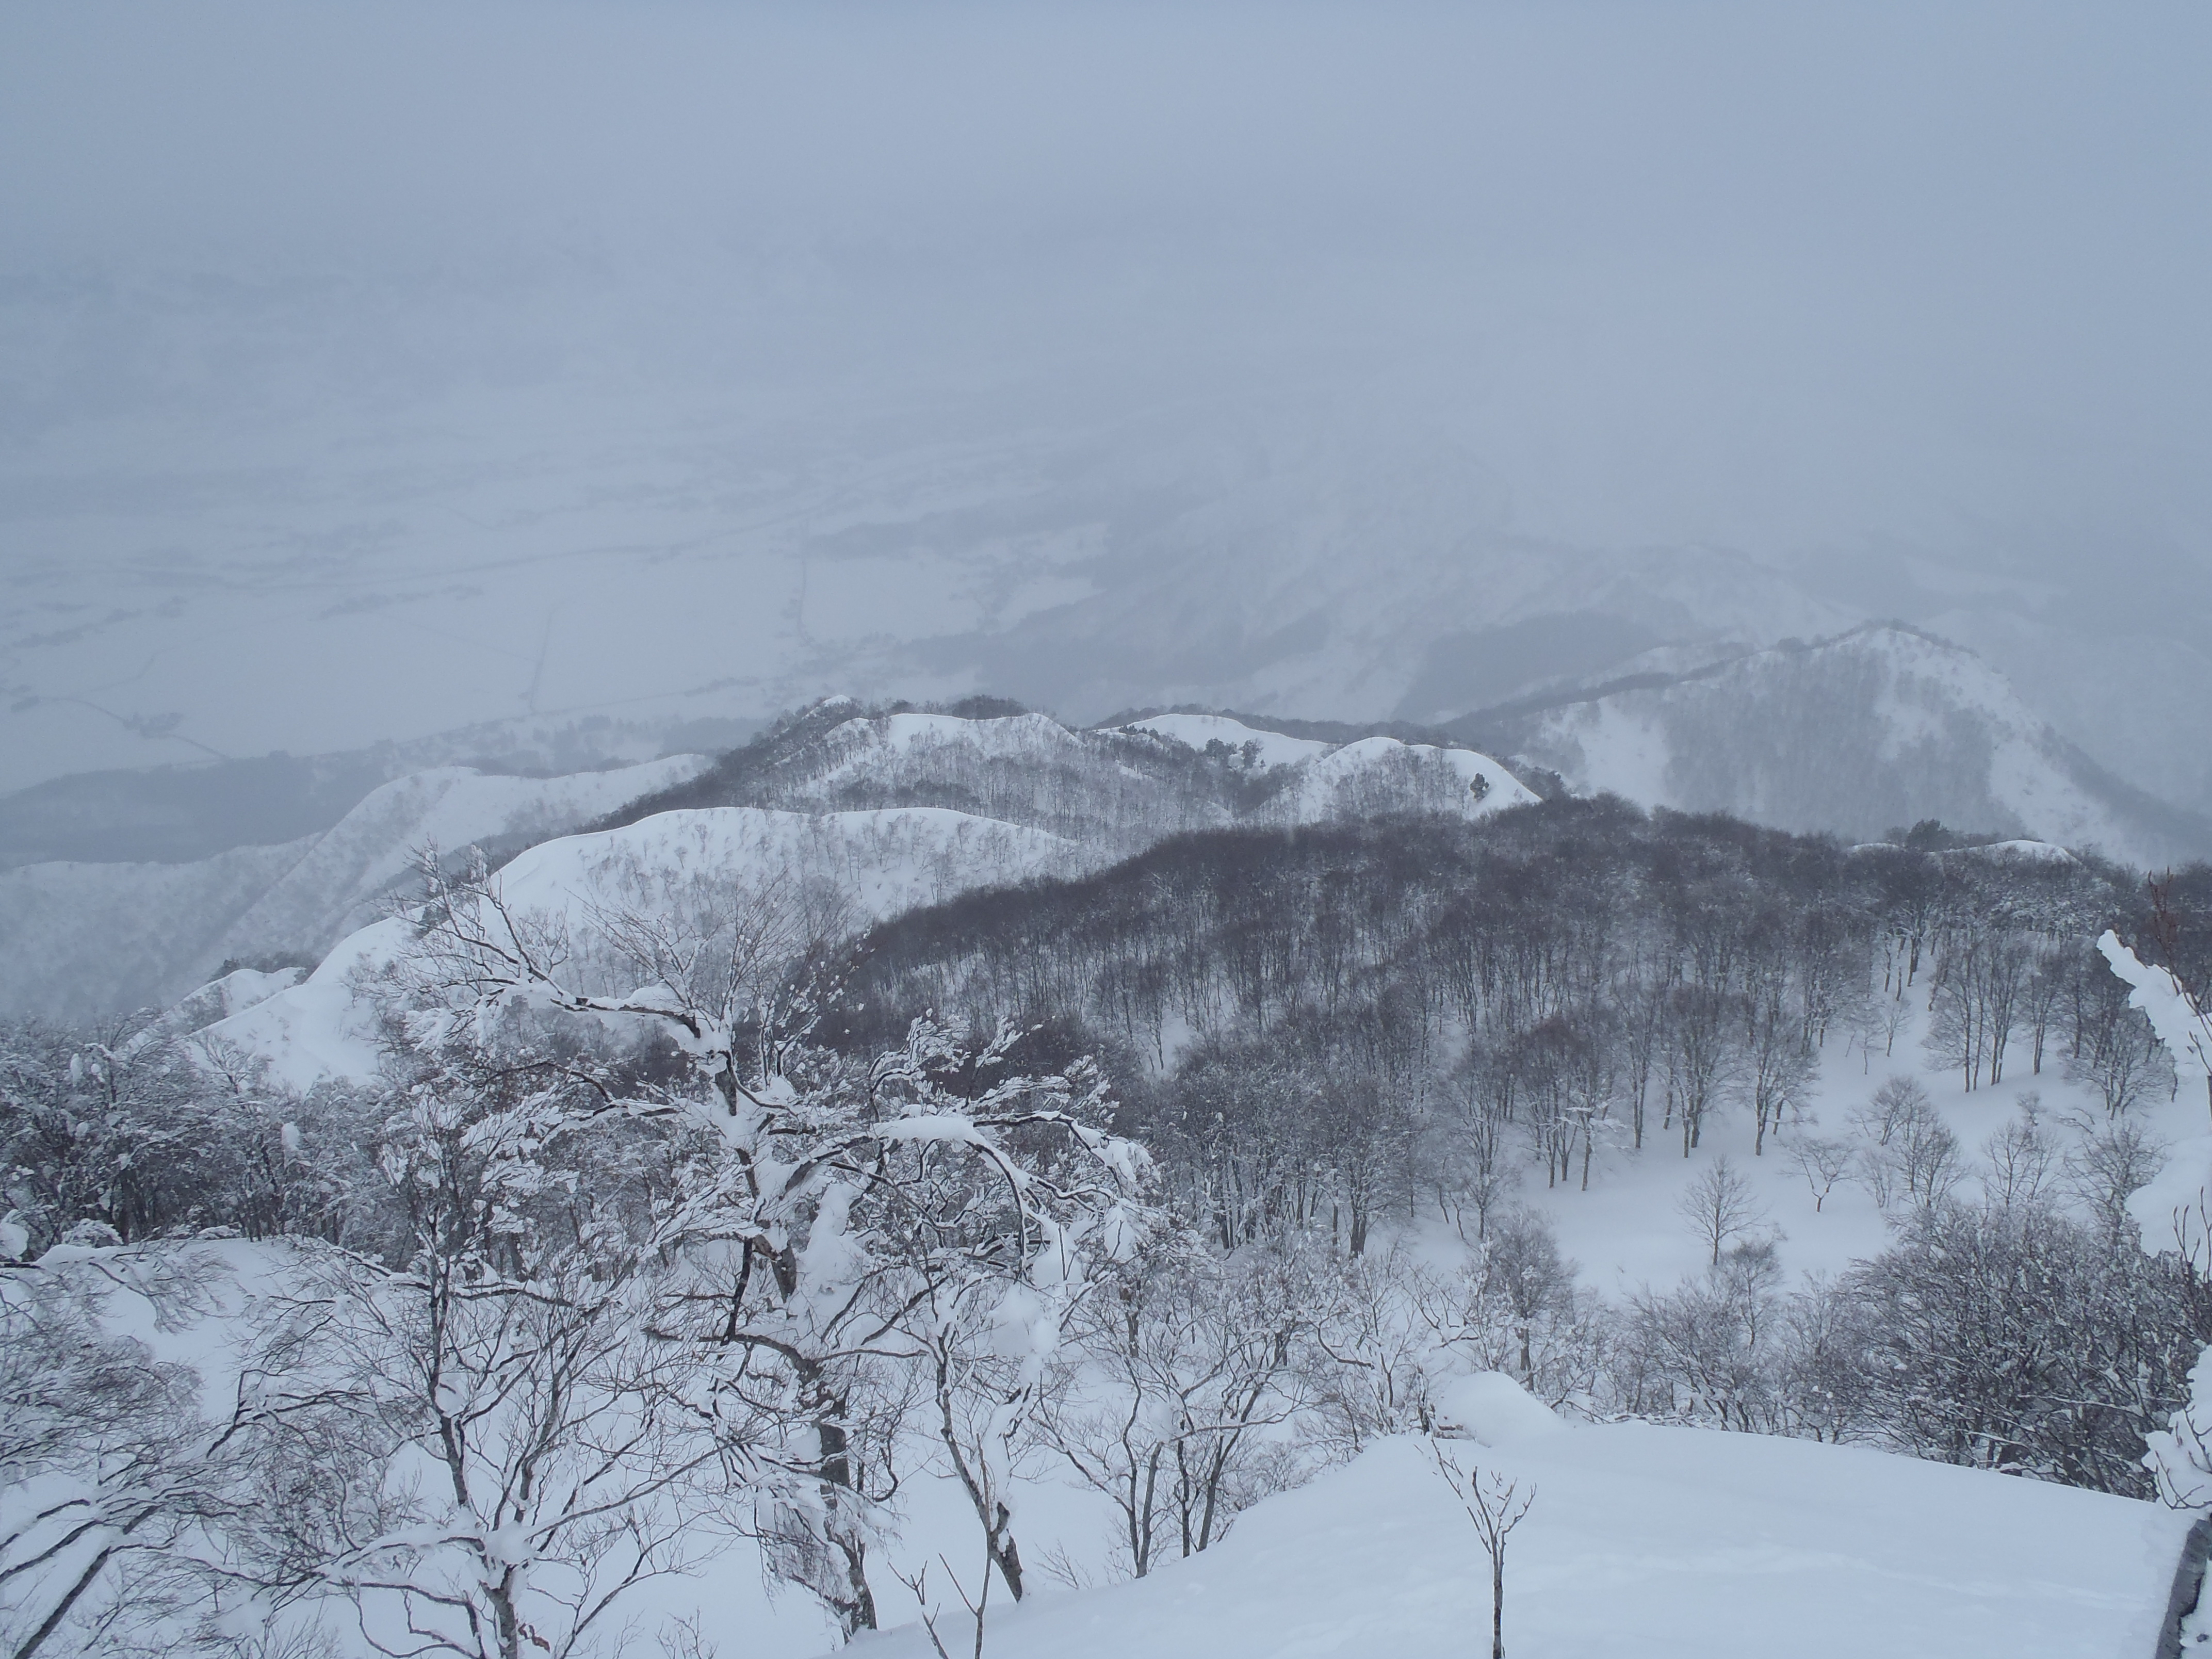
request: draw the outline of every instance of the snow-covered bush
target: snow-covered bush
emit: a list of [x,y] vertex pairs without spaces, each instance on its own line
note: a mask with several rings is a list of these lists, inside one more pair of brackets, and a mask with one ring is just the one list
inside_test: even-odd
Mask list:
[[2037,1204],[1991,1208],[1945,1203],[1909,1212],[1894,1247],[1846,1274],[1841,1290],[1856,1303],[1863,1335],[1864,1384],[1857,1431],[1885,1443],[1939,1461],[2006,1470],[2131,1495],[2148,1495],[2149,1482],[2140,1463],[2145,1435],[2167,1420],[2203,1340],[2197,1289],[2186,1264],[2172,1255],[2151,1257]]
[[2212,1346],[2199,1355],[2190,1374],[2187,1401],[2170,1414],[2165,1427],[2152,1431],[2146,1437],[2145,1463],[2160,1498],[2174,1508],[2212,1512]]

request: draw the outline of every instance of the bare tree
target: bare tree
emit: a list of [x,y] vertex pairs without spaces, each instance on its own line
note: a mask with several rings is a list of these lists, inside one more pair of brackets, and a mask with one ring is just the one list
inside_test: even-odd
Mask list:
[[2037,1203],[2051,1180],[2058,1154],[2040,1120],[2040,1096],[2032,1091],[2021,1097],[2019,1115],[1983,1142],[1983,1155],[1987,1167],[1981,1178],[1986,1201],[2000,1209]]
[[2065,1182],[2073,1197],[2095,1217],[2105,1237],[2115,1242],[2135,1240],[2140,1231],[2128,1209],[2130,1197],[2156,1177],[2166,1161],[2166,1147],[2134,1118],[2118,1118],[2098,1124],[2079,1113],[2071,1120],[2081,1138],[2064,1157]]
[[1723,1153],[1688,1186],[1677,1202],[1676,1210],[1710,1247],[1711,1265],[1717,1267],[1729,1243],[1768,1224],[1769,1213],[1758,1200],[1751,1182],[1735,1170]]
[[[987,1635],[987,1618],[994,1565],[987,1547],[978,1592],[971,1597],[963,1580],[941,1553],[937,1559],[969,1617],[974,1632],[970,1659],[982,1659]],[[925,1563],[913,1576],[893,1570],[916,1600],[926,1635],[939,1659],[952,1659],[936,1621],[942,1616],[941,1608],[928,1593],[928,1565]]]
[[294,1291],[274,1299],[223,1443],[268,1488],[257,1525],[236,1527],[246,1572],[278,1598],[349,1601],[365,1641],[380,1653],[518,1659],[532,1649],[559,1659],[580,1650],[639,1584],[695,1565],[734,1538],[765,1436],[736,1391],[702,1388],[692,1353],[653,1335],[661,1290],[656,1251],[562,1175],[586,1168],[562,1152],[606,1120],[556,1091],[526,1089],[514,1097],[458,1098],[419,1092],[392,1123],[380,1159],[407,1218],[407,1245],[398,1269],[327,1248],[305,1257]]
[[1491,1659],[1504,1659],[1503,1617],[1506,1552],[1509,1535],[1528,1515],[1538,1493],[1533,1486],[1522,1496],[1518,1484],[1496,1471],[1465,1467],[1433,1436],[1430,1443],[1433,1462],[1475,1527],[1491,1568],[1492,1606]]
[[1901,1197],[1921,1208],[1931,1207],[1948,1195],[1966,1173],[1954,1133],[1945,1125],[1923,1088],[1912,1079],[1894,1076],[1878,1088],[1868,1106],[1852,1113],[1850,1121],[1868,1139],[1858,1158],[1860,1176],[1881,1207],[1887,1210]]
[[1624,1364],[1616,1371],[1634,1380],[1630,1409],[1641,1413],[1654,1410],[1747,1432],[1773,1429],[1782,1419],[1778,1351],[1784,1324],[1779,1291],[1781,1272],[1772,1243],[1743,1243],[1730,1249],[1719,1262],[1668,1296],[1643,1291],[1633,1297],[1621,1331]]
[[1674,1109],[1680,1114],[1685,1158],[1699,1145],[1705,1119],[1732,1100],[1741,1087],[1744,1072],[1742,1046],[1736,1036],[1741,1021],[1735,1000],[1718,991],[1698,986],[1682,986],[1671,995],[1668,1008],[1668,1088]]
[[1291,1421],[1303,1402],[1298,1345],[1314,1316],[1310,1264],[1288,1241],[1263,1241],[1228,1262],[1213,1260],[1189,1241],[1170,1240],[1121,1269],[1085,1304],[1067,1360],[1037,1422],[1043,1441],[1083,1482],[1109,1498],[1117,1510],[1116,1550],[1134,1577],[1147,1576],[1162,1552],[1179,1545],[1184,1557],[1205,1550],[1222,1534],[1234,1513],[1273,1486],[1257,1457],[1269,1430]]
[[1804,1048],[1802,1022],[1783,1006],[1778,994],[1760,1000],[1754,1006],[1744,1070],[1754,1118],[1754,1156],[1763,1155],[1765,1139],[1804,1106],[1818,1069],[1814,1059]]
[[1805,1178],[1815,1200],[1816,1213],[1820,1212],[1835,1185],[1850,1169],[1856,1153],[1849,1142],[1838,1139],[1801,1136],[1791,1141],[1790,1159]]
[[2095,1091],[2102,1099],[2109,1117],[2118,1117],[2157,1093],[2172,1092],[2176,1084],[2175,1068],[2167,1048],[2160,1043],[2148,1020],[2142,1014],[2115,1000],[2079,1034],[2067,1057],[2065,1070],[2068,1079]]
[[770,1462],[809,1480],[767,1487],[770,1564],[823,1596],[850,1632],[876,1621],[866,1569],[872,1500],[863,1474],[886,1469],[902,1384],[875,1378],[918,1365],[938,1421],[1012,1594],[1023,1593],[998,1456],[1024,1431],[1042,1376],[1031,1368],[1009,1381],[984,1334],[1024,1295],[1063,1316],[1088,1261],[1126,1249],[1147,1225],[1146,1153],[1107,1130],[1112,1109],[1100,1072],[1088,1060],[1036,1078],[1015,1070],[1012,1027],[975,1050],[928,1018],[911,1023],[904,1042],[864,1063],[811,1045],[818,1001],[787,957],[811,936],[787,911],[792,896],[770,893],[690,926],[603,908],[592,928],[628,973],[654,977],[631,991],[582,969],[565,922],[513,910],[491,878],[453,881],[433,870],[428,932],[406,973],[399,1030],[416,1046],[478,1052],[518,1006],[672,1038],[685,1067],[677,1082],[635,1089],[581,1051],[564,1050],[557,1071],[610,1114],[702,1138],[698,1177],[656,1221],[655,1248],[674,1264],[659,1339],[688,1347],[732,1398],[779,1424]]

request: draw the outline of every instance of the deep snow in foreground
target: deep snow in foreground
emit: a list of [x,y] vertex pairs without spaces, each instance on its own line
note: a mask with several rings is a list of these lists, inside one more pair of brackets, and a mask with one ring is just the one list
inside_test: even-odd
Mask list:
[[[2142,1502],[1845,1446],[1641,1423],[1569,1424],[1520,1395],[1516,1406],[1483,1390],[1465,1440],[1446,1443],[1462,1465],[1495,1468],[1537,1489],[1533,1510],[1509,1540],[1505,1613],[1508,1654],[1553,1659],[1627,1655],[1696,1659],[1899,1659],[1974,1655],[2141,1659],[2152,1653],[2188,1517]],[[1462,1659],[1483,1650],[1490,1613],[1488,1566],[1474,1529],[1431,1462],[1426,1441],[1400,1437],[1378,1443],[1353,1462],[1257,1506],[1213,1549],[1139,1581],[994,1611],[988,1627],[990,1659]],[[932,1650],[919,1625],[863,1638],[846,1650],[866,1659],[921,1659]],[[953,1652],[967,1650],[973,1629],[948,1589],[938,1627]]]

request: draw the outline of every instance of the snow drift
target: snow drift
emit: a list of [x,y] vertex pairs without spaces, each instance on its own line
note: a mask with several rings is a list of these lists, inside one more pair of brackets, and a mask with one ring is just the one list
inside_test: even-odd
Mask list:
[[[2135,1659],[2152,1654],[2188,1517],[2136,1500],[1811,1441],[1640,1424],[1538,1424],[1543,1408],[1523,1397],[1519,1413],[1486,1402],[1492,1426],[1455,1455],[1534,1486],[1533,1510],[1508,1542],[1506,1651],[1551,1659],[1953,1659],[1968,1654]],[[1419,1437],[1380,1442],[1348,1466],[1255,1506],[1216,1547],[1135,1582],[992,1612],[987,1650],[996,1659],[1192,1659],[1297,1655],[1302,1659],[1467,1659],[1490,1617],[1488,1561]],[[911,1626],[854,1644],[864,1659],[927,1659],[927,1635]]]

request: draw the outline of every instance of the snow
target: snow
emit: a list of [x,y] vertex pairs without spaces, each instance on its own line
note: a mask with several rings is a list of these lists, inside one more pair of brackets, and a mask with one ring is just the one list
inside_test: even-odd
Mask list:
[[0,871],[0,1010],[67,1018],[169,1001],[209,978],[225,954],[220,947],[238,919],[311,849],[312,841],[303,840],[277,846],[241,848],[185,865],[53,862]]
[[[1379,810],[1404,810],[1416,803],[1401,798],[1402,772],[1408,763],[1424,769],[1437,769],[1458,783],[1436,801],[1420,800],[1473,819],[1539,799],[1500,763],[1472,750],[1411,744],[1379,734],[1340,745],[1268,732],[1218,715],[1170,714],[1152,717],[1117,729],[1156,735],[1200,750],[1216,740],[1235,748],[1257,742],[1261,767],[1293,769],[1294,775],[1274,805],[1275,815],[1299,823],[1320,822],[1370,805]],[[1376,790],[1371,803],[1360,798],[1363,784]],[[1479,797],[1472,787],[1479,778],[1484,788]]]
[[1333,746],[1325,741],[1301,738],[1249,726],[1224,715],[1172,714],[1152,717],[1117,728],[1125,731],[1150,733],[1202,750],[1209,742],[1220,741],[1233,749],[1242,749],[1248,742],[1259,744],[1258,763],[1262,768],[1291,765],[1328,753]]
[[[1850,1447],[1634,1423],[1561,1424],[1528,1433],[1525,1416],[1474,1461],[1535,1489],[1533,1509],[1507,1545],[1505,1639],[1509,1655],[1699,1659],[1916,1659],[1972,1654],[2135,1659],[2151,1652],[2187,1518],[2152,1504]],[[1490,1619],[1488,1567],[1472,1528],[1415,1437],[1388,1439],[1304,1488],[1265,1500],[1216,1547],[1135,1582],[994,1613],[987,1650],[996,1659],[1466,1659]],[[856,1659],[920,1659],[931,1650],[911,1626],[855,1644]]]
[[304,969],[295,965],[271,972],[240,968],[200,988],[167,1011],[165,1022],[173,1030],[194,1030],[242,1012],[300,983],[307,976]]
[[2128,1006],[2142,1011],[2182,1075],[2192,1078],[2212,1077],[2212,1027],[2172,972],[2165,968],[2144,963],[2108,928],[2100,936],[2096,945],[2115,975],[2131,987]]
[[1507,1374],[1492,1370],[1446,1380],[1431,1389],[1438,1436],[1444,1437],[1464,1437],[1492,1449],[1547,1438],[1565,1430],[1565,1421]]
[[398,957],[414,934],[413,924],[402,918],[390,918],[355,933],[341,942],[305,981],[264,1000],[248,1010],[204,1027],[204,1037],[267,1060],[273,1079],[302,1091],[328,1077],[366,1080],[378,1074],[379,1059],[374,1006],[356,998],[354,983],[356,974],[372,971]]
[[1051,751],[1080,747],[1080,738],[1058,722],[1039,713],[977,720],[946,714],[911,712],[848,720],[824,735],[824,745],[840,757],[832,776],[892,757],[927,756],[933,750],[953,746],[982,757],[1033,758]]
[[483,841],[555,836],[694,776],[709,763],[688,754],[630,767],[544,779],[487,775],[465,767],[439,768],[409,775],[381,786],[356,805],[249,911],[233,933],[239,937],[307,940],[313,949],[369,919],[364,910],[410,874],[416,850],[428,844],[448,852]]

